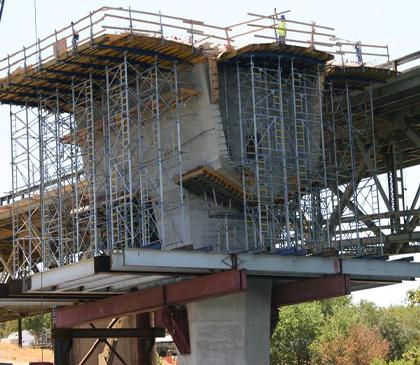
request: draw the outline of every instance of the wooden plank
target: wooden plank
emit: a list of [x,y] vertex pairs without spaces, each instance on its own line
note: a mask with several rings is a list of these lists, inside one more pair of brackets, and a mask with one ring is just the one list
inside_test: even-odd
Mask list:
[[219,80],[218,76],[217,59],[214,57],[209,57],[208,59],[209,75],[210,83],[211,99],[211,103],[215,104],[219,103]]
[[[28,64],[25,69],[21,66],[16,68],[6,77],[0,79],[0,84],[2,92],[0,95],[0,101],[13,102],[17,104],[25,104],[28,97],[28,90],[18,88],[10,85],[13,84],[28,84],[28,80],[32,86],[48,87],[53,89],[57,88],[57,80],[61,80],[70,84],[70,77],[65,75],[65,73],[72,73],[81,75],[88,74],[87,66],[82,63],[91,63],[98,67],[93,67],[91,71],[93,75],[103,76],[105,72],[106,61],[94,59],[95,55],[102,56],[122,57],[121,52],[114,50],[97,48],[96,45],[98,44],[137,48],[156,51],[167,55],[174,56],[185,60],[191,63],[198,63],[204,61],[204,57],[199,50],[192,52],[190,45],[174,41],[165,40],[164,42],[159,38],[145,36],[141,35],[123,34],[116,35],[108,34],[97,36],[91,44],[90,40],[78,46],[78,53],[73,53],[68,49],[64,50],[64,43],[56,44],[56,55],[51,57],[43,63],[41,69]],[[151,64],[155,62],[154,57],[149,55],[134,55],[129,56],[134,60]],[[173,66],[171,61],[162,60],[158,62],[160,66],[170,68]],[[71,105],[62,103],[63,111],[71,111]],[[181,97],[184,99],[193,96],[187,93]],[[61,75],[57,74],[56,71],[65,72]],[[103,71],[97,69],[103,66]],[[79,62],[81,65],[74,64]]]

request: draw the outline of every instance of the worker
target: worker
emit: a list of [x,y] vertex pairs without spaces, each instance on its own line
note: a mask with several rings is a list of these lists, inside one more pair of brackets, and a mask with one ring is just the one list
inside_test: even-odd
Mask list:
[[286,21],[285,16],[283,13],[280,18],[280,20],[278,24],[277,31],[278,38],[278,42],[280,45],[284,45],[285,43],[286,36],[287,32],[286,27]]
[[72,45],[73,49],[77,49],[77,47],[79,39],[79,34],[75,31],[74,27],[74,23],[72,22],[71,21],[72,35]]
[[359,41],[357,41],[354,46],[355,48],[356,57],[357,61],[359,64],[363,64],[362,52],[361,47],[361,42]]

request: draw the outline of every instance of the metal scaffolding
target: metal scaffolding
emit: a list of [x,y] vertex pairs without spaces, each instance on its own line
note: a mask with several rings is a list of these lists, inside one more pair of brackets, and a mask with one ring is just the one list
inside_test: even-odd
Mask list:
[[[157,62],[147,70],[132,66],[125,57],[123,63],[105,69],[106,79],[93,81],[92,73],[82,82],[72,81],[69,89],[57,90],[50,95],[39,94],[39,107],[11,106],[13,197],[13,226],[14,234],[13,265],[15,276],[22,276],[121,249],[183,242],[183,228],[172,225],[165,212],[178,209],[184,217],[182,186],[182,179],[178,191],[168,191],[165,185],[171,175],[182,176],[182,160],[179,95],[176,63],[171,69],[161,69]],[[162,115],[165,119],[165,128],[171,128],[172,145],[162,142]]]
[[[274,16],[250,15],[252,19],[227,28],[170,16],[116,8],[102,8],[75,24],[3,60],[0,70],[7,73],[0,91],[1,102],[10,103],[13,243],[11,264],[0,257],[5,268],[0,279],[17,278],[93,257],[131,248],[151,248],[170,249],[177,247],[226,252],[269,252],[282,255],[350,255],[383,254],[384,247],[392,243],[388,231],[403,242],[418,226],[420,187],[407,214],[400,150],[397,140],[391,140],[385,152],[375,128],[374,82],[388,80],[389,70],[365,66],[363,62],[346,65],[343,55],[356,54],[352,42],[332,42],[332,28],[288,20],[294,27],[287,32],[301,34],[302,39],[287,39],[287,44],[248,44],[248,35],[272,40]],[[388,46],[358,44],[368,51],[363,55],[389,57]],[[340,65],[332,63],[333,55],[313,47],[339,47]],[[169,40],[167,29],[183,31],[183,39]],[[235,40],[247,41],[245,47],[233,50]],[[119,30],[122,34],[104,35],[106,29]],[[328,43],[313,38],[318,34],[329,39]],[[369,47],[381,49],[382,54],[369,52]],[[387,190],[382,187],[383,179],[388,181]],[[148,19],[132,18],[133,13]],[[311,45],[307,49],[294,44]],[[191,108],[186,104],[194,98]]]
[[[321,206],[325,199],[323,191],[326,187],[326,178],[324,162],[323,122],[322,111],[322,87],[317,69],[307,70],[295,66],[293,59],[287,57],[271,60],[271,65],[251,57],[245,62],[237,63],[235,69],[231,66],[225,66],[225,84],[236,89],[236,98],[230,97],[224,103],[224,114],[226,135],[232,136],[229,144],[232,159],[241,171],[243,185],[245,233],[245,250],[259,250],[282,251],[288,249],[305,249],[318,251],[328,243],[328,235],[323,228],[330,220],[322,215]],[[231,142],[239,136],[240,150]]]
[[34,222],[39,219],[40,201],[39,196],[40,174],[39,116],[37,111],[25,105],[25,107],[16,109],[10,106],[11,147],[12,185],[13,248],[13,252],[11,256],[13,258],[11,267],[13,273],[22,272],[24,275],[30,272],[34,260],[36,256],[40,257],[42,254],[41,239],[41,233]]
[[[327,155],[326,163],[327,167],[327,177],[330,199],[329,209],[331,216],[329,230],[334,247],[341,253],[354,255],[371,254],[379,254],[383,253],[379,203],[377,162],[376,158],[377,152],[376,148],[372,93],[371,87],[364,91],[353,91],[346,80],[344,84],[335,86],[333,82],[326,87],[325,96],[326,125]],[[378,241],[373,244],[362,244],[362,240],[372,236],[378,237]]]

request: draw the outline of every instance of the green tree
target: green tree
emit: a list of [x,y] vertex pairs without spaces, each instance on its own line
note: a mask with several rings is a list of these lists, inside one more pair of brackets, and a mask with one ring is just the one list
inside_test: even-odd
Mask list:
[[403,355],[403,360],[411,362],[410,364],[415,365],[420,365],[420,344],[410,349],[406,352]]
[[340,297],[329,299],[319,301],[323,315],[326,317],[330,317],[330,316],[334,315],[337,310],[343,308],[348,308],[352,306],[351,301],[351,297],[349,296],[342,296],[344,297]]
[[389,353],[389,358],[392,360],[400,358],[409,342],[409,336],[407,335],[407,331],[404,324],[400,321],[393,311],[389,310],[389,308],[379,308],[372,303],[363,301],[359,304],[358,308],[360,312],[360,317],[359,322],[367,325],[378,330],[382,337],[388,341],[390,346]]
[[389,351],[389,344],[387,340],[383,339],[377,330],[361,324],[357,324],[349,328],[348,334],[339,334],[334,338],[329,340],[325,340],[319,343],[319,350],[317,364],[324,365],[368,365],[376,359],[386,359]]
[[0,337],[3,337],[1,338],[7,337],[10,333],[15,332],[18,330],[18,322],[17,320],[14,320],[10,321],[4,322],[0,324]]
[[[375,360],[377,365],[387,364],[387,360],[393,365],[420,365],[419,360],[408,358],[417,352],[420,347],[420,305],[380,308],[369,302],[362,302],[356,305],[347,297],[338,298],[281,308],[279,322],[272,338],[271,357],[271,365],[296,364],[317,364],[329,365],[335,364],[352,365],[367,364]],[[343,349],[349,349],[346,353]]]
[[420,347],[413,347],[413,348],[409,350],[403,354],[401,359],[388,362],[384,360],[377,360],[373,361],[370,365],[420,365]]
[[310,346],[317,336],[324,318],[319,301],[303,304],[284,307],[279,310],[279,321],[272,337],[270,356],[272,365],[295,365],[308,364],[310,361]]
[[413,347],[420,346],[420,306],[407,307],[401,306],[397,306],[384,309],[384,319],[390,317],[394,318],[398,323],[398,336],[405,339],[403,353]]
[[41,335],[44,329],[50,329],[51,327],[51,315],[48,313],[44,314],[42,314],[30,317],[25,318],[23,321],[23,328],[29,331],[33,336],[38,337]]
[[420,305],[420,287],[416,289],[409,290],[407,294],[407,301],[410,306]]

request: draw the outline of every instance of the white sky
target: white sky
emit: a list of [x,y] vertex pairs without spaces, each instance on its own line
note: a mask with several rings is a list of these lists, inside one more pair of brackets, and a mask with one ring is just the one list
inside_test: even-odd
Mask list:
[[[320,24],[333,27],[337,37],[374,44],[389,44],[391,59],[420,50],[420,39],[418,27],[420,8],[420,0],[402,0],[398,2],[387,0],[299,0],[290,0],[276,1],[268,0],[252,1],[248,0],[236,1],[223,1],[219,0],[205,1],[177,0],[168,1],[158,0],[151,1],[63,0],[37,0],[37,12],[38,34],[41,38],[65,26],[104,5],[130,7],[134,9],[156,12],[160,10],[165,13],[204,21],[211,24],[224,26],[246,20],[248,12],[270,14],[276,7],[278,11],[285,10],[292,10],[288,17],[306,22],[315,21]],[[34,21],[34,0],[6,0],[3,18],[0,24],[0,59],[26,45],[32,44],[35,40]],[[11,191],[10,164],[10,140],[8,106],[0,106],[0,167],[2,172],[0,182],[0,192]],[[354,295],[356,301],[366,297],[380,305],[399,304],[404,300],[405,292],[411,287],[418,285],[418,281],[406,284],[359,292]],[[416,166],[406,177],[414,190],[418,184],[420,168]],[[420,254],[415,258],[420,262]]]

